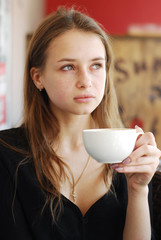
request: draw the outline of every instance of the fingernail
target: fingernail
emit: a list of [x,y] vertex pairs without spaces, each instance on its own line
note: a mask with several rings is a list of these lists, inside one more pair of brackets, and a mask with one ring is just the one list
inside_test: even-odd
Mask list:
[[111,164],[111,168],[114,169],[119,166],[118,165],[117,163],[115,164]]
[[126,158],[122,163],[122,164],[126,164],[130,163],[131,159],[130,161],[130,158]]
[[123,168],[121,167],[119,167],[114,169],[117,171],[123,171]]

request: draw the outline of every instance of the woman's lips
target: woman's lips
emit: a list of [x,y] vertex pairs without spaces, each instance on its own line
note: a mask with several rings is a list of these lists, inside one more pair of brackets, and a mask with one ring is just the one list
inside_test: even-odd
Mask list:
[[92,101],[95,97],[92,95],[82,95],[74,97],[74,100],[77,102],[86,103]]

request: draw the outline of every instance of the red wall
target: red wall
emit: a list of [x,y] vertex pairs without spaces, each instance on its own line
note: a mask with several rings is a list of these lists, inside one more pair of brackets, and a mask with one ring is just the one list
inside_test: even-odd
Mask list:
[[74,4],[74,5],[86,8],[89,15],[104,25],[104,26],[110,34],[125,34],[127,29],[128,25],[132,24],[145,23],[150,23],[161,24],[161,0],[101,0],[67,0],[69,1],[61,0],[45,0],[45,8],[46,14],[48,14],[55,10],[56,10],[57,6],[64,5],[70,6]]

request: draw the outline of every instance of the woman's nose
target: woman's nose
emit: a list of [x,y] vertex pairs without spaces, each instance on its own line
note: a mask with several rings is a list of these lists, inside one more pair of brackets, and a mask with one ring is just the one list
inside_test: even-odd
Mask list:
[[80,70],[78,73],[77,78],[77,82],[76,84],[78,88],[86,88],[91,87],[91,82],[92,78],[91,80],[91,75],[89,71],[87,70]]

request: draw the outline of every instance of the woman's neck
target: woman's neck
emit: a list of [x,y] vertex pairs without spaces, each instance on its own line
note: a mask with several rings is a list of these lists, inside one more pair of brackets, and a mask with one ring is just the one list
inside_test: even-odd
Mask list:
[[75,150],[83,145],[82,132],[83,129],[92,128],[94,127],[94,125],[91,115],[76,115],[72,116],[68,116],[67,118],[63,118],[59,119],[60,130],[57,144],[56,145],[62,148],[62,147],[66,149],[71,149]]

